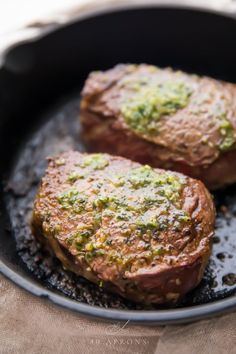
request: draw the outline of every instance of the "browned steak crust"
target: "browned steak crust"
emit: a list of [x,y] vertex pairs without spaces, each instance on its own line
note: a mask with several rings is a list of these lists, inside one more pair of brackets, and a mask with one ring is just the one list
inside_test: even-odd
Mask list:
[[144,166],[126,159],[105,154],[83,154],[71,151],[49,160],[49,165],[38,192],[34,206],[32,224],[34,234],[46,243],[66,268],[101,286],[105,287],[135,301],[149,304],[175,303],[187,292],[197,286],[201,279],[210,255],[215,216],[214,208],[211,197],[201,182],[177,173]]
[[80,119],[83,127],[85,140],[92,149],[126,157],[142,163],[147,163],[154,167],[174,170],[202,180],[210,189],[218,188],[236,181],[236,155],[235,151],[236,131],[236,85],[219,81],[205,77],[200,77],[169,69],[159,69],[150,65],[140,64],[142,65],[119,65],[112,69],[104,72],[94,72],[89,75],[82,92]]

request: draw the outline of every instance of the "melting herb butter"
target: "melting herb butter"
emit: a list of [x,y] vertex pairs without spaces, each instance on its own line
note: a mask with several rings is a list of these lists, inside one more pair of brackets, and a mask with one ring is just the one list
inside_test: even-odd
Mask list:
[[152,135],[158,133],[158,124],[162,116],[170,115],[183,108],[187,105],[192,92],[190,88],[182,81],[166,81],[160,84],[153,84],[140,85],[133,93],[133,95],[123,102],[121,106],[121,112],[126,122],[134,131],[148,135]]
[[[94,258],[106,256],[109,261],[117,264],[121,267],[126,267],[139,259],[143,262],[151,262],[154,257],[162,257],[166,251],[157,241],[159,234],[166,229],[180,227],[183,223],[187,225],[190,221],[189,215],[182,209],[180,200],[183,187],[186,179],[174,173],[165,171],[159,172],[147,165],[133,168],[123,173],[119,171],[119,175],[108,166],[107,175],[104,171],[102,182],[96,175],[98,170],[107,168],[109,160],[101,154],[88,155],[80,161],[72,171],[68,171],[66,182],[69,188],[56,197],[62,211],[68,213],[71,221],[80,216],[76,232],[69,236],[66,241],[73,251],[79,256],[83,255],[87,261],[91,262]],[[131,246],[136,242],[140,242],[138,249],[139,254],[123,257],[121,251],[114,241],[114,248],[109,229],[105,225],[113,225],[123,247]],[[80,184],[74,184],[72,189],[71,184],[83,172],[83,178],[81,182],[83,190],[80,190]],[[91,177],[96,180],[91,183]],[[89,166],[85,171],[85,165]]]
[[95,170],[102,170],[107,166],[109,165],[109,161],[103,154],[99,154],[99,153],[97,154],[92,154],[85,157],[82,160],[78,165],[85,168],[86,167],[90,167]]
[[235,140],[234,130],[231,122],[227,119],[226,114],[223,114],[217,117],[218,118],[220,122],[219,127],[221,136],[221,140],[219,144],[219,149],[223,152],[225,152],[231,149],[235,143],[236,139]]
[[57,199],[63,210],[64,209],[70,211],[72,211],[76,213],[80,213],[84,208],[86,201],[87,203],[87,197],[86,199],[84,195],[80,195],[80,194],[77,190],[73,189],[71,189],[59,195]]

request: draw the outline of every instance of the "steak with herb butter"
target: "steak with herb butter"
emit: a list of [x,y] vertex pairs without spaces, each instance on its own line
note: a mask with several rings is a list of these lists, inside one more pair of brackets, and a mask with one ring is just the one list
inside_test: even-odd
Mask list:
[[211,196],[202,183],[178,173],[152,168],[147,165],[142,165],[124,158],[111,156],[107,154],[87,154],[71,151],[49,160],[49,165],[38,192],[34,206],[32,224],[34,234],[47,245],[60,260],[65,268],[80,275],[97,284],[134,301],[149,304],[174,304],[186,293],[199,284],[210,255],[215,215]]
[[187,74],[183,72],[170,69],[162,69],[149,65],[119,65],[112,69],[104,72],[94,72],[89,75],[82,92],[82,96],[80,117],[84,132],[85,141],[95,150],[123,156],[142,163],[147,163],[154,167],[174,170],[202,180],[211,189],[218,188],[236,181],[236,85],[215,80],[210,78]]

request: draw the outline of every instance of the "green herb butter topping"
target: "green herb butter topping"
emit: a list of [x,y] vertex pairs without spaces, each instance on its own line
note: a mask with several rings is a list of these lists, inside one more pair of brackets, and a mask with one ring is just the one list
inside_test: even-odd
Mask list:
[[217,117],[219,120],[219,128],[221,137],[222,137],[220,142],[219,145],[219,149],[223,152],[225,152],[231,149],[235,143],[236,139],[235,138],[234,130],[231,122],[227,119],[226,114],[223,114]]
[[90,167],[94,169],[95,170],[101,170],[105,168],[109,163],[108,159],[106,158],[101,154],[91,154],[83,159],[80,165],[82,167]]
[[[129,269],[134,263],[141,262],[149,264],[156,258],[165,256],[170,251],[168,243],[163,246],[162,235],[164,231],[171,230],[176,233],[184,227],[191,227],[190,217],[182,208],[181,196],[186,181],[185,177],[166,171],[158,172],[147,165],[138,167],[131,167],[124,170],[113,166],[105,154],[94,154],[82,158],[73,165],[73,170],[67,172],[66,181],[63,185],[63,191],[57,194],[56,201],[63,215],[74,224],[76,219],[76,231],[66,235],[66,242],[71,251],[79,257],[83,256],[90,263],[98,257],[105,257],[107,261],[118,265],[122,268]],[[61,228],[57,226],[54,231],[58,232]],[[46,220],[50,223],[50,218]]]
[[[231,118],[235,113],[234,99],[224,86],[215,81],[208,78],[203,78],[192,75],[188,75],[180,71],[172,71],[168,69],[161,69],[151,66],[143,66],[141,65],[136,67],[135,71],[121,79],[118,85],[120,92],[119,100],[118,104],[120,112],[121,118],[128,126],[131,130],[141,137],[158,144],[162,145],[164,140],[168,146],[171,142],[168,126],[176,130],[173,134],[184,136],[193,136],[191,140],[197,144],[196,149],[201,150],[200,144],[203,144],[216,151],[224,153],[234,148],[236,144],[236,134]],[[176,146],[172,146],[173,150],[182,149],[184,141],[177,139],[173,139]],[[176,113],[185,108],[187,109],[176,117],[172,125],[170,121]],[[199,133],[200,143],[195,138]],[[188,143],[186,149],[191,145]]]
[[126,122],[134,131],[148,135],[152,135],[158,133],[158,124],[162,116],[170,115],[183,108],[188,104],[191,94],[191,90],[183,81],[168,81],[158,84],[144,82],[142,81],[139,86],[137,81],[136,89],[132,96],[123,102],[121,106],[121,112]]

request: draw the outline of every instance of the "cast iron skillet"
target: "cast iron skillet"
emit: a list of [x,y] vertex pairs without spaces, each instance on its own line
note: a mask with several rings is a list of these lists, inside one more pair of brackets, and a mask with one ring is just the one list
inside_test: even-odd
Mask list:
[[29,221],[33,198],[40,178],[45,168],[45,156],[70,148],[85,150],[81,140],[78,120],[79,92],[85,78],[90,71],[109,68],[118,63],[139,63],[144,62],[164,66],[170,66],[196,73],[236,82],[236,21],[232,16],[202,9],[171,6],[145,5],[89,13],[64,26],[47,31],[39,37],[12,47],[2,58],[2,65],[0,69],[0,169],[1,176],[0,221],[0,271],[18,285],[36,295],[50,299],[54,303],[83,314],[113,320],[130,320],[134,322],[154,323],[158,324],[188,322],[236,309],[236,237],[236,190],[234,186],[215,194],[215,199],[218,212],[216,236],[214,240],[213,255],[202,282],[199,287],[186,297],[177,309],[144,308],[107,293],[84,280],[65,272],[58,263],[49,256],[44,254],[30,234]]

